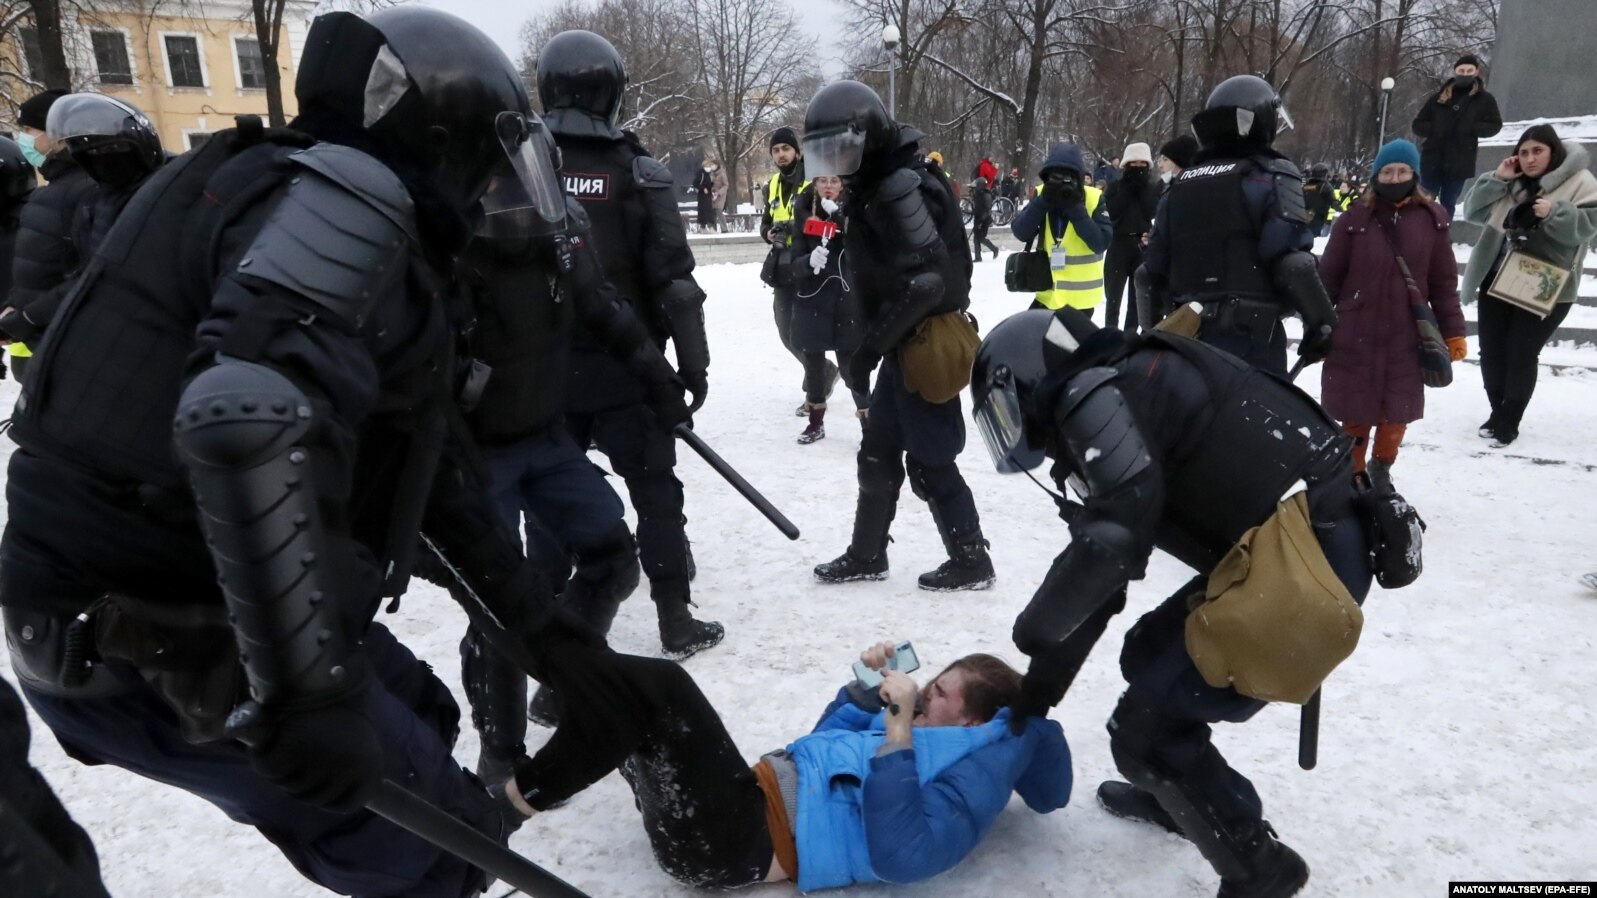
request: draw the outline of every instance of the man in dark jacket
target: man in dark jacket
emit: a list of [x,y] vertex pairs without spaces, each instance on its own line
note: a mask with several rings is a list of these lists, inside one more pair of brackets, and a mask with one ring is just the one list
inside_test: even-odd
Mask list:
[[1139,322],[1136,288],[1131,279],[1133,274],[1142,263],[1143,252],[1157,209],[1160,192],[1152,174],[1151,150],[1147,143],[1135,142],[1124,148],[1122,174],[1106,189],[1105,202],[1113,231],[1105,262],[1106,326],[1119,327],[1121,303],[1129,286],[1132,295],[1126,306],[1125,330],[1134,334],[1139,326],[1151,326],[1152,322]]
[[1025,195],[1019,168],[1011,168],[1010,172],[1005,175],[1000,183],[999,195],[1014,202],[1017,208]]
[[[488,472],[491,494],[502,519],[513,530],[520,529],[525,514],[528,554],[553,583],[563,586],[562,605],[606,636],[618,609],[639,583],[637,549],[619,497],[565,429],[564,416],[573,329],[579,325],[644,385],[649,405],[663,426],[688,419],[681,382],[645,327],[605,280],[587,234],[588,222],[578,201],[568,197],[566,231],[536,240],[501,236],[492,228],[480,229],[461,261],[462,277],[473,300],[476,323],[471,336],[472,356],[488,374],[466,417]],[[461,645],[463,679],[481,744],[477,772],[487,782],[504,782],[515,759],[523,754],[528,710],[525,673],[473,628]],[[554,693],[541,689],[530,710],[534,720],[553,727],[559,718]]]
[[265,833],[305,876],[340,894],[473,895],[485,886],[482,871],[363,808],[387,781],[401,783],[481,833],[503,840],[507,823],[492,795],[450,757],[459,713],[447,688],[373,617],[382,600],[404,592],[418,545],[425,544],[470,596],[463,609],[519,666],[560,690],[574,676],[612,684],[613,705],[586,703],[559,746],[540,751],[539,803],[559,801],[590,784],[589,764],[605,759],[601,735],[632,725],[631,693],[606,670],[615,656],[553,605],[551,591],[492,508],[457,420],[453,321],[447,276],[477,214],[536,233],[564,222],[552,143],[537,122],[516,69],[488,37],[452,15],[413,5],[360,16],[332,12],[312,24],[295,88],[300,111],[293,130],[266,130],[252,117],[163,168],[127,206],[60,312],[13,415],[7,526],[0,548],[0,599],[13,670],[29,703],[75,759],[123,767],[191,792]]
[[85,256],[74,240],[81,217],[92,203],[98,186],[71,157],[63,142],[45,132],[50,107],[69,92],[51,89],[32,96],[19,107],[18,121],[22,132],[18,144],[48,183],[33,193],[22,211],[13,259],[10,296],[0,314],[0,330],[14,342],[9,349],[18,380],[22,379],[32,353],[28,343],[40,337],[62,296],[56,289],[78,271]]
[[[12,279],[12,267],[21,210],[37,186],[36,171],[16,143],[8,138],[0,138],[0,309],[7,308]],[[4,364],[0,361],[0,378],[5,376]]]
[[991,250],[994,259],[998,257],[999,249],[987,236],[989,230],[993,223],[992,207],[994,199],[992,190],[985,179],[978,178],[973,182],[972,193],[972,208],[973,212],[971,242],[974,262],[980,262],[982,258],[982,250],[984,246]]
[[[549,127],[563,153],[565,187],[586,211],[605,278],[648,330],[658,349],[673,344],[679,376],[693,394],[692,411],[701,407],[707,394],[709,354],[703,315],[704,293],[692,277],[694,261],[675,201],[673,176],[629,133],[617,128],[626,76],[622,59],[609,41],[588,31],[567,31],[554,36],[539,55],[538,84]],[[649,404],[652,387],[580,326],[567,383],[566,425],[578,447],[597,445],[626,483],[637,518],[637,540],[642,565],[657,606],[662,644],[667,654],[681,659],[719,643],[726,633],[719,623],[695,620],[690,612],[692,564],[686,533],[682,484],[675,475],[676,447],[669,423],[659,419]]]
[[887,577],[889,532],[906,472],[914,494],[927,502],[950,559],[919,578],[920,588],[938,591],[989,588],[995,579],[973,496],[954,462],[964,445],[965,428],[957,395],[937,404],[908,389],[900,354],[904,342],[932,317],[963,312],[969,305],[971,263],[958,204],[943,174],[919,161],[919,130],[892,121],[878,95],[860,82],[845,80],[826,85],[812,100],[806,113],[806,156],[814,174],[842,176],[849,193],[845,273],[851,286],[863,297],[864,341],[848,362],[848,386],[864,391],[879,362],[882,369],[875,385],[858,456],[859,494],[851,544],[839,558],[815,567],[815,577],[826,584]]
[[[803,352],[793,346],[792,329],[796,270],[803,262],[793,251],[794,238],[803,224],[795,220],[794,204],[798,195],[808,183],[803,155],[796,132],[790,127],[775,128],[769,139],[769,153],[777,169],[767,184],[764,210],[760,228],[761,236],[770,246],[761,274],[762,280],[773,289],[773,314],[779,339],[783,347],[803,365]],[[825,394],[830,395],[839,374],[835,365],[827,361]],[[800,417],[808,413],[802,402],[797,411]]]
[[1323,163],[1315,163],[1310,169],[1308,178],[1304,182],[1303,192],[1311,226],[1315,236],[1324,236],[1328,229],[1332,210],[1338,203],[1335,187],[1331,182],[1329,166]]
[[1476,175],[1476,162],[1479,139],[1497,134],[1503,123],[1495,97],[1486,90],[1478,58],[1472,54],[1465,54],[1455,63],[1452,76],[1435,95],[1423,105],[1412,123],[1413,130],[1421,139],[1422,187],[1436,197],[1451,218],[1465,182]]
[[1287,338],[1280,319],[1296,312],[1303,320],[1303,337],[1297,353],[1309,363],[1328,353],[1335,314],[1319,278],[1299,169],[1271,147],[1279,130],[1291,124],[1273,87],[1259,77],[1239,74],[1217,85],[1192,123],[1203,149],[1192,166],[1184,170],[1161,201],[1144,260],[1152,288],[1169,296],[1168,307],[1191,302],[1203,304],[1198,338],[1269,370],[1286,373]]
[[1363,521],[1355,510],[1348,439],[1312,399],[1291,385],[1197,341],[1156,331],[1140,339],[1094,325],[1073,310],[1022,312],[996,325],[983,342],[972,370],[975,417],[999,472],[1014,473],[1054,460],[1052,475],[1061,492],[1070,486],[1082,502],[1055,497],[1072,536],[1014,626],[1014,641],[1031,659],[1012,720],[1044,713],[1061,700],[1109,622],[1125,605],[1128,582],[1142,578],[1151,552],[1159,547],[1199,574],[1132,627],[1120,661],[1128,686],[1109,723],[1111,753],[1130,784],[1112,781],[1099,788],[1100,801],[1113,813],[1160,825],[1191,840],[1221,876],[1220,898],[1281,898],[1298,892],[1309,874],[1303,859],[1275,838],[1253,785],[1225,762],[1210,740],[1211,723],[1247,721],[1267,703],[1205,679],[1189,656],[1185,635],[1189,599],[1244,534],[1273,516],[1284,497],[1304,484],[1313,531],[1327,563],[1353,600],[1363,601],[1372,577]]

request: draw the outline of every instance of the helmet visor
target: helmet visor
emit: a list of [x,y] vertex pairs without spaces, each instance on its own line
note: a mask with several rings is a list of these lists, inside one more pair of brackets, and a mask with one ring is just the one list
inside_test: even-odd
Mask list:
[[505,155],[505,164],[498,169],[481,201],[484,215],[481,233],[497,238],[510,238],[551,234],[562,228],[565,217],[565,198],[552,154],[558,153],[540,118],[506,110],[496,117],[496,132]]
[[51,106],[45,130],[51,136],[58,139],[93,136],[104,137],[131,136],[142,131],[153,136],[154,131],[148,119],[137,109],[117,99],[97,94],[81,93],[63,96]]
[[979,431],[993,460],[996,470],[1001,473],[1018,473],[1038,467],[1044,461],[1045,453],[1030,446],[1026,438],[1020,403],[1012,375],[1007,367],[1000,367],[987,386],[985,401],[978,404],[973,413]]
[[1277,112],[1278,124],[1278,133],[1284,133],[1295,129],[1295,123],[1286,105],[1284,100],[1278,100]]
[[862,131],[848,130],[807,134],[802,141],[806,175],[811,178],[818,176],[851,176],[859,171],[865,151],[865,136]]

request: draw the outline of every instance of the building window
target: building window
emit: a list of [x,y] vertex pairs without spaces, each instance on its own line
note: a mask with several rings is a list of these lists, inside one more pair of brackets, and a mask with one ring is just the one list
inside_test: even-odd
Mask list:
[[266,89],[266,73],[260,45],[257,39],[249,38],[236,38],[234,42],[240,82],[240,86],[245,89]]
[[126,85],[134,84],[125,35],[119,31],[91,31],[91,40],[100,83]]
[[33,27],[18,27],[17,32],[22,48],[29,74],[36,78],[41,74],[43,69],[42,50],[37,30]]
[[197,38],[190,36],[173,36],[169,35],[164,37],[164,41],[172,87],[202,88],[206,86]]
[[184,133],[190,150],[198,148],[204,145],[213,135],[209,132],[197,132],[189,131]]

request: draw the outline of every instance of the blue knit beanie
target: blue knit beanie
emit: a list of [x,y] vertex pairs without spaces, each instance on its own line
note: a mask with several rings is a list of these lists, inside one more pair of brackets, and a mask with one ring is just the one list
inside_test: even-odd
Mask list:
[[1391,163],[1407,163],[1414,171],[1414,175],[1417,180],[1420,174],[1420,155],[1418,150],[1412,142],[1406,139],[1396,139],[1382,147],[1373,163],[1372,178],[1378,175],[1381,169]]

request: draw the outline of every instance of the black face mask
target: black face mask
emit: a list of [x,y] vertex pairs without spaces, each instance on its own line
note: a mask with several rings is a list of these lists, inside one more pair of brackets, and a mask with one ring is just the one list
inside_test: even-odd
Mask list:
[[1474,76],[1456,76],[1453,80],[1453,84],[1455,91],[1467,92],[1472,88],[1476,80]]
[[1411,178],[1405,181],[1394,183],[1376,182],[1372,187],[1379,198],[1393,204],[1400,202],[1412,194],[1415,186],[1415,180]]

